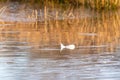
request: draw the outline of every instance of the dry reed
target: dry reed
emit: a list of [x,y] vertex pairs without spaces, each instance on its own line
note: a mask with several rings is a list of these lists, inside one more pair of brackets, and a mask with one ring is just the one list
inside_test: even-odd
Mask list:
[[[20,3],[21,2],[31,3],[29,4],[34,5],[39,4],[40,7],[43,7],[47,5],[47,6],[52,7],[60,7],[65,8],[70,6],[75,7],[80,7],[78,6],[84,5],[93,9],[99,10],[104,9],[115,9],[119,7],[120,7],[120,1],[118,0],[19,0]],[[0,0],[1,2],[12,1],[18,1],[18,0]]]

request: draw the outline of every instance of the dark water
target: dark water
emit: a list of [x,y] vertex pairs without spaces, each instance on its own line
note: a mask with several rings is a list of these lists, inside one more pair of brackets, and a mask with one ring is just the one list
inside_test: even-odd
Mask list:
[[[120,44],[119,46],[120,40],[120,20],[119,11],[114,12],[110,12],[96,13],[90,12],[89,17],[86,9],[84,16],[84,18],[83,15],[81,15],[84,11],[80,14],[82,18],[78,19],[54,21],[47,21],[46,25],[45,22],[37,21],[33,18],[34,19],[26,19],[25,11],[21,12],[14,6],[15,7],[9,7],[1,17],[0,34],[0,80],[4,79],[5,80],[120,80]],[[65,49],[61,51],[60,50],[60,43],[62,43],[66,45],[73,44],[76,46],[75,50],[71,50]],[[14,11],[14,9],[19,11]],[[9,5],[13,6],[13,4]],[[30,11],[32,10],[27,9]],[[93,16],[94,14],[94,17],[90,17]]]

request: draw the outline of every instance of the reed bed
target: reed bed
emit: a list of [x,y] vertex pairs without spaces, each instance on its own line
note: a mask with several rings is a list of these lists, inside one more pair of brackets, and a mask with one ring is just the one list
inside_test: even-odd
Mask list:
[[[55,4],[50,7],[49,7],[46,2],[46,6],[42,6],[44,7],[40,9],[33,9],[31,13],[27,14],[27,18],[25,19],[34,20],[33,22],[18,22],[12,23],[6,22],[2,23],[0,30],[0,41],[4,41],[7,40],[8,37],[11,37],[15,39],[15,40],[24,41],[24,40],[31,43],[36,48],[41,48],[41,46],[48,45],[46,46],[55,45],[60,45],[60,43],[69,44],[74,44],[78,47],[76,48],[85,48],[81,46],[87,46],[91,51],[91,47],[88,47],[91,46],[103,46],[103,48],[97,48],[97,51],[105,51],[103,50],[110,51],[114,51],[119,42],[120,32],[119,33],[120,29],[119,27],[120,25],[120,19],[119,12],[113,12],[109,13],[103,12],[99,13],[89,12],[89,14],[92,14],[86,17],[86,15],[88,15],[88,11],[84,18],[83,15],[79,12],[84,11],[86,12],[84,8],[80,8],[74,9],[76,8],[69,6],[66,10],[58,9],[60,8],[55,8],[56,6]],[[13,26],[8,27],[10,26],[5,27],[4,24],[16,24]],[[9,33],[10,30],[13,31],[12,35],[10,34]],[[3,7],[1,10],[7,9]],[[9,8],[10,7],[6,8],[9,9]]]
[[120,1],[118,0],[87,0],[87,5],[88,5],[92,8],[97,10],[106,9],[116,9],[120,7]]
[[[120,7],[120,1],[118,0],[20,0],[19,1],[20,2],[28,3],[32,5],[40,4],[38,5],[41,7],[47,6],[51,7],[55,7],[53,8],[58,7],[62,7],[63,9],[70,6],[75,7],[80,7],[82,5],[86,6],[92,9],[100,10],[109,9],[116,9]],[[16,1],[18,0],[0,0],[1,2]]]

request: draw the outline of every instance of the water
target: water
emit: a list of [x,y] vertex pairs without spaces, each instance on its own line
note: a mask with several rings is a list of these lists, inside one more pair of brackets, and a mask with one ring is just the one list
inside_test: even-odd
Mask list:
[[[36,19],[32,19],[32,21],[27,20],[29,21],[26,22],[26,15],[22,15],[19,11],[15,13],[17,11],[12,11],[8,8],[3,16],[1,16],[2,21],[0,27],[0,80],[2,79],[7,80],[119,80],[120,78],[120,44],[119,46],[120,40],[120,30],[119,26],[120,24],[119,15],[119,11],[113,12],[104,12],[100,14],[101,13],[92,13],[91,16],[94,14],[96,16],[94,17],[87,16],[88,14],[84,17],[83,16],[79,19],[62,20],[56,21],[57,20],[47,21],[47,24],[44,23],[46,22],[36,21]],[[60,43],[62,43],[66,45],[73,44],[77,47],[73,50],[63,49],[65,50],[60,51]],[[9,16],[12,14],[16,14],[17,18],[16,19],[14,15],[13,16]],[[13,6],[12,3],[11,6]]]

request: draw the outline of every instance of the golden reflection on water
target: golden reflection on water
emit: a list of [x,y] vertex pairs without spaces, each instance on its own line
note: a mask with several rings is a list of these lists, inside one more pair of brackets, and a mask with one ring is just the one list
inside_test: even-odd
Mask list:
[[[45,22],[25,22],[27,23],[21,22],[12,22],[14,23],[6,22],[0,24],[2,24],[0,28],[0,42],[12,40],[17,41],[24,41],[29,43],[29,45],[30,45],[37,49],[45,46],[58,48],[60,45],[60,43],[66,44],[75,44],[77,49],[86,48],[89,50],[93,49],[93,48],[97,50],[97,52],[106,51],[111,51],[109,52],[115,51],[115,48],[119,45],[120,29],[120,20],[119,11],[117,12],[113,12],[109,13],[103,12],[104,13],[99,13],[93,14],[96,16],[94,17],[87,17],[79,19],[70,19],[55,21],[54,19],[53,21],[51,20],[44,23]],[[10,25],[4,25],[6,24],[12,24]]]

